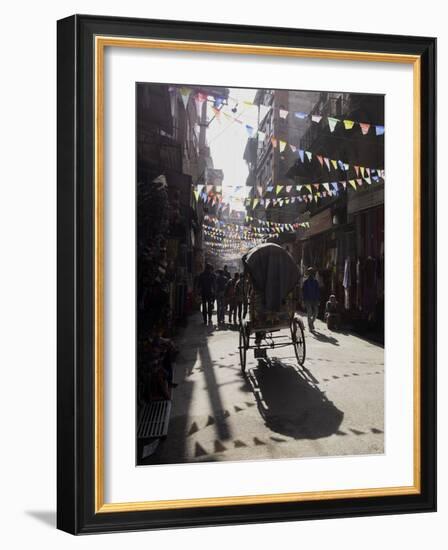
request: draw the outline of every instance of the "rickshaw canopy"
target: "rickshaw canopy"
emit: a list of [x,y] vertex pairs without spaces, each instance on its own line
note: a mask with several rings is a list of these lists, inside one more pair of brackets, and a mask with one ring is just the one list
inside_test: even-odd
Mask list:
[[250,277],[255,290],[263,294],[264,306],[269,310],[277,312],[288,295],[299,282],[299,270],[292,257],[287,251],[277,244],[271,243],[266,243],[257,246],[250,250],[243,258],[243,262]]

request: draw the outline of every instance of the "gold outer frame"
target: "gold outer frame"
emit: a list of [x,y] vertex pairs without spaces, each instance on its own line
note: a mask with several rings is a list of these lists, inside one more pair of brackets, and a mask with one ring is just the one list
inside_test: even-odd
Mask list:
[[[313,49],[190,41],[126,38],[111,36],[96,36],[94,46],[95,70],[95,209],[95,270],[94,287],[95,317],[94,360],[95,412],[94,441],[95,455],[94,478],[95,492],[94,507],[95,513],[101,513],[192,508],[213,506],[295,502],[421,494],[421,389],[420,380],[421,362],[420,305],[421,265],[421,62],[420,56],[377,52]],[[106,47],[157,49],[214,53],[223,53],[280,56],[321,59],[378,62],[413,64],[413,246],[414,254],[413,277],[413,313],[414,317],[413,334],[414,338],[413,349],[413,439],[414,474],[413,485],[408,486],[254,495],[115,503],[104,503],[104,200],[104,53]]]

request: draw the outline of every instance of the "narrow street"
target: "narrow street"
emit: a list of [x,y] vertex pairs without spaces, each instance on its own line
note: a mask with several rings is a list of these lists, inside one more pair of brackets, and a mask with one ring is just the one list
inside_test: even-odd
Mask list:
[[238,347],[238,331],[235,326],[220,330],[213,326],[203,326],[200,313],[190,316],[187,327],[174,339],[180,351],[175,364],[175,381],[178,385],[173,391],[173,403],[168,435],[154,454],[140,463],[145,464],[241,460],[371,454],[384,453],[383,426],[384,356],[382,347],[346,332],[330,332],[321,321],[316,321],[316,331],[313,335],[306,329],[307,356],[304,367],[298,367],[292,346],[268,351],[268,361],[259,361],[253,358],[253,350],[249,350],[246,377],[241,374]]

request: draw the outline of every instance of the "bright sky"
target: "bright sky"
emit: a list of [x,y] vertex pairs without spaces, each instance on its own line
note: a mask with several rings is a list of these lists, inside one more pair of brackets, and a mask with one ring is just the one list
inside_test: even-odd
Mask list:
[[[245,197],[248,191],[245,185],[248,172],[247,164],[243,158],[243,154],[249,137],[245,125],[247,124],[257,129],[258,107],[244,104],[244,101],[253,102],[257,89],[230,88],[228,106],[223,106],[223,113],[227,113],[233,117],[241,116],[243,123],[239,124],[221,114],[211,122],[207,132],[207,140],[211,150],[211,155],[216,169],[222,169],[224,173],[223,190],[223,198],[227,203],[230,196],[236,194],[233,189],[236,186],[243,186],[242,190],[238,192],[238,196]],[[231,201],[231,208],[242,210],[244,206],[240,203]],[[215,115],[208,103],[208,116],[209,120]],[[237,114],[231,111],[233,107],[237,107]]]

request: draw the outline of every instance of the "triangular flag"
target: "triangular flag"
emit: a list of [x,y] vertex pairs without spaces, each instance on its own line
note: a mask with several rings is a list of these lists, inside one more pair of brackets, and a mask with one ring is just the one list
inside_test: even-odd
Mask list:
[[326,165],[328,170],[330,171],[330,163],[328,158],[326,157],[324,157],[324,161]]
[[199,197],[199,192],[196,190],[192,191],[194,192],[194,195],[197,202]]
[[304,161],[304,150],[300,149],[299,148],[298,152],[300,159],[303,164]]
[[273,135],[271,138],[271,142],[274,148],[278,147],[277,146],[277,140]]
[[312,159],[312,153],[308,151],[305,151],[306,154],[309,161],[313,160]]
[[357,188],[355,180],[349,180],[350,185],[356,190]]
[[279,148],[280,152],[283,152],[287,144],[287,142],[282,140],[279,140]]
[[206,186],[206,191],[208,195],[211,191],[212,191],[214,186],[210,184]]
[[261,186],[257,186],[257,189],[260,196],[262,196],[263,192],[263,187]]
[[304,186],[310,191],[308,192],[312,193],[312,188],[310,184],[308,184]]
[[311,117],[313,122],[318,123],[319,123],[322,118],[322,116],[316,115],[312,115],[312,117]]
[[197,112],[198,117],[201,117],[202,111],[202,106],[204,102],[207,98],[207,96],[206,94],[198,93],[195,97],[195,101]]
[[338,183],[341,183],[345,191],[347,184],[348,183],[344,181],[342,181]]
[[354,125],[354,121],[350,120],[345,120],[343,121],[345,129],[348,130],[352,129]]
[[283,189],[283,185],[277,185],[276,188],[276,194],[278,195],[281,191]]
[[384,126],[375,125],[375,131],[377,136],[382,135],[385,133],[385,129]]
[[356,180],[359,186],[362,186],[363,182],[361,178],[360,178]]
[[205,185],[200,185],[196,187],[198,188],[197,189],[199,193],[202,193],[204,191]]
[[287,187],[286,185],[286,189],[285,187],[287,193],[290,193],[292,188],[292,185],[288,185]]
[[359,176],[359,166],[355,165],[354,168],[357,176]]
[[271,199],[266,199],[265,202],[265,206],[268,207],[271,201]]
[[349,170],[349,164],[347,163],[343,163],[344,170],[347,171]]
[[[221,122],[220,118],[221,112],[222,111],[214,106],[211,106],[212,110],[216,118],[219,122]],[[242,122],[238,121],[236,121],[240,123]]]
[[338,191],[338,183],[336,182],[332,182],[331,184],[335,191]]
[[313,186],[315,189],[319,189],[320,184],[318,183],[314,183]]
[[323,185],[326,190],[329,191],[330,191],[330,184],[328,183],[324,183]]
[[182,87],[178,89],[180,93],[185,110],[187,108],[188,102],[192,91],[190,88],[186,87]]
[[320,163],[323,168],[323,157],[320,155],[316,155],[316,156]]
[[247,132],[249,136],[249,137],[253,137],[255,132],[255,129],[251,126],[246,124],[245,127]]
[[296,152],[297,149],[296,146],[289,144],[290,148],[291,148],[292,152]]
[[329,127],[331,132],[333,132],[336,126],[339,121],[340,120],[332,117],[328,117],[328,121]]
[[367,134],[369,130],[371,125],[366,123],[359,123],[359,124],[361,128],[362,134],[365,135]]
[[335,170],[337,169],[337,161],[332,159],[331,162]]
[[365,169],[364,167],[360,167],[362,177],[364,177],[365,173]]
[[370,185],[371,183],[371,179],[372,178],[368,177],[364,179],[366,180],[365,181]]
[[254,210],[257,205],[259,201],[258,197],[257,199],[256,197],[253,202],[253,206]]
[[283,109],[279,109],[279,114],[280,118],[285,119],[288,115],[288,111]]

